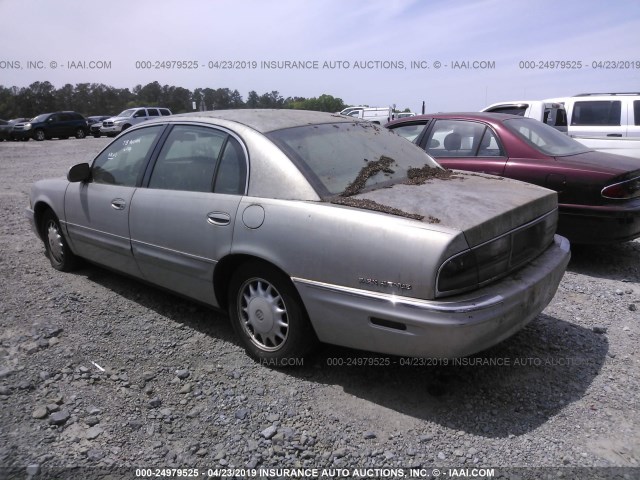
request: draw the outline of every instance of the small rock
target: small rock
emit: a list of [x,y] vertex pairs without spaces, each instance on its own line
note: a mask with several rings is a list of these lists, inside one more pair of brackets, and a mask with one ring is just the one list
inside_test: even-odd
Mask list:
[[596,326],[592,328],[592,331],[597,334],[604,334],[607,332],[607,328],[606,327]]
[[49,347],[52,347],[60,343],[60,340],[56,337],[52,337],[48,339]]
[[47,407],[43,406],[39,407],[38,407],[32,412],[32,417],[36,419],[42,419],[47,417],[48,416],[48,412]]
[[10,388],[6,386],[0,386],[0,395],[9,395],[10,393]]
[[176,374],[177,377],[181,379],[185,379],[189,377],[190,376],[190,372],[188,370],[184,369],[185,370],[176,370],[175,374]]
[[60,408],[58,404],[54,403],[49,403],[51,404],[47,404],[46,407],[49,412],[56,412],[60,410]]
[[377,436],[374,432],[368,431],[364,433],[364,438],[367,439],[373,439],[377,437]]
[[432,440],[433,439],[433,435],[429,434],[424,434],[426,435],[420,435],[419,437],[419,441],[420,443],[424,443]]
[[244,409],[240,409],[235,412],[235,417],[240,420],[244,420],[247,416],[249,413],[249,411],[248,410],[243,408]]
[[100,460],[104,457],[104,453],[98,450],[90,450],[87,452],[87,456],[88,460],[96,462]]
[[191,383],[188,383],[183,386],[182,387],[179,391],[180,394],[186,394],[191,392],[193,387]]
[[261,432],[262,436],[267,439],[271,439],[277,432],[277,427],[273,426],[269,426]]
[[347,452],[345,448],[339,448],[333,452],[333,456],[336,458],[341,458],[345,456],[346,456]]
[[628,311],[633,311],[633,312],[637,311],[637,306],[634,304],[629,304],[628,309],[630,310]]
[[280,419],[280,415],[278,414],[269,414],[267,417],[267,421],[272,422],[278,421]]
[[129,427],[133,430],[139,430],[143,425],[143,423],[141,421],[137,420],[132,420],[128,422]]
[[162,403],[162,402],[159,397],[155,397],[149,401],[148,404],[150,408],[158,408]]
[[441,460],[445,460],[446,458],[445,454],[443,453],[445,452],[440,452],[437,454],[437,458]]
[[26,472],[28,477],[32,477],[38,475],[40,472],[40,465],[38,464],[31,464],[27,466]]
[[93,426],[98,424],[99,423],[99,419],[95,416],[90,416],[85,419],[85,422],[88,426],[93,427]]
[[70,417],[70,413],[66,410],[60,410],[62,411],[55,412],[50,415],[49,419],[49,423],[53,425],[63,425]]
[[102,433],[103,433],[103,429],[97,426],[93,426],[86,431],[86,437],[88,440],[92,440],[96,438]]

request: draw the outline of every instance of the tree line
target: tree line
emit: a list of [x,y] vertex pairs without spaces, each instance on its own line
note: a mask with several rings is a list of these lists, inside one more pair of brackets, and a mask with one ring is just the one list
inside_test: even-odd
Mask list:
[[48,81],[41,82],[37,81],[26,87],[5,87],[0,85],[0,118],[34,117],[38,114],[61,110],[74,110],[86,116],[97,115],[114,115],[130,107],[143,106],[154,106],[167,107],[174,113],[184,113],[193,111],[193,101],[196,105],[196,110],[217,110],[235,108],[285,108],[337,112],[346,107],[342,99],[325,94],[313,98],[295,97],[284,98],[278,91],[265,92],[261,95],[254,91],[250,91],[245,101],[239,91],[226,88],[197,88],[192,91],[181,87],[161,85],[156,81],[143,86],[139,84],[132,89],[113,87],[99,83],[80,83],[75,85],[67,84],[58,89]]

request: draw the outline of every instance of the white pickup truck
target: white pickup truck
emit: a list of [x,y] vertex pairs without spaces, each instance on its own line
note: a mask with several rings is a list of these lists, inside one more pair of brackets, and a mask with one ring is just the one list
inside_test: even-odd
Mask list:
[[362,119],[370,121],[374,123],[383,125],[392,120],[392,107],[349,107],[340,112],[340,114]]
[[633,157],[640,159],[640,94],[584,94],[573,97],[557,98],[539,101],[515,101],[495,103],[483,109],[483,112],[508,113],[537,119],[564,132],[589,148],[600,151]]

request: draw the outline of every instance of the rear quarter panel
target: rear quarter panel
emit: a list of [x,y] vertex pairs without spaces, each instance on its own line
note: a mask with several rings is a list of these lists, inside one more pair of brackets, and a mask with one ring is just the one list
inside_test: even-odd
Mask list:
[[[330,284],[425,299],[434,298],[436,272],[444,259],[466,248],[467,244],[462,234],[454,230],[396,216],[318,202],[288,201],[246,197],[240,205],[233,242],[233,254],[249,254],[266,260],[282,269],[288,276]],[[264,210],[264,221],[259,228],[248,228],[242,219],[248,206],[254,209],[257,204]]]

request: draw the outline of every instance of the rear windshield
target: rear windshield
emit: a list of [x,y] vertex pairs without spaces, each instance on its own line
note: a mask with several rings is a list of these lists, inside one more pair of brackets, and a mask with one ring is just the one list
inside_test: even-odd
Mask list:
[[310,125],[271,132],[267,136],[281,147],[306,176],[322,197],[340,194],[361,175],[362,170],[376,162],[385,166],[375,173],[367,177],[363,190],[371,189],[407,179],[407,171],[411,168],[441,168],[434,160],[421,149],[403,138],[384,128],[368,122],[346,122],[330,124]]
[[565,134],[552,127],[533,119],[523,118],[516,118],[503,121],[506,127],[520,137],[527,143],[539,151],[547,155],[554,156],[564,156],[573,155],[590,151],[587,147]]

